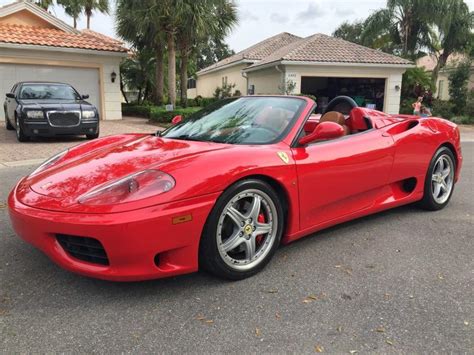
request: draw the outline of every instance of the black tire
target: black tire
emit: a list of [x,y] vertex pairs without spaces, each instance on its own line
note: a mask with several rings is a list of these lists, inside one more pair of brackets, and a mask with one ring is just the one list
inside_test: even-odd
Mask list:
[[26,136],[24,133],[18,118],[15,114],[16,132],[17,140],[20,142],[25,142],[29,141],[30,137]]
[[423,199],[419,203],[420,207],[426,210],[432,211],[436,211],[444,208],[449,202],[452,196],[454,189],[454,177],[451,184],[451,188],[447,197],[442,203],[438,202],[433,195],[434,195],[434,191],[433,176],[435,172],[436,163],[442,156],[449,160],[452,164],[453,174],[454,176],[456,169],[456,160],[451,150],[444,146],[437,150],[432,159],[429,166],[425,180],[424,185],[424,192]]
[[86,138],[89,140],[97,139],[99,137],[99,133],[95,133],[97,134],[90,134],[86,135]]
[[[231,186],[219,197],[208,218],[201,239],[199,251],[199,264],[201,268],[219,277],[232,280],[241,280],[252,276],[259,272],[266,266],[273,256],[280,243],[284,228],[284,212],[279,197],[272,187],[267,183],[263,181],[255,179],[249,179],[240,181]],[[258,264],[247,270],[237,270],[231,267],[225,262],[218,249],[218,227],[219,219],[228,203],[240,193],[250,190],[262,192],[271,199],[275,208],[277,223],[276,233],[273,238],[273,243],[266,254],[261,256]]]
[[9,121],[6,110],[5,113],[5,121],[6,129],[12,131],[10,130],[14,130],[14,128],[10,121]]

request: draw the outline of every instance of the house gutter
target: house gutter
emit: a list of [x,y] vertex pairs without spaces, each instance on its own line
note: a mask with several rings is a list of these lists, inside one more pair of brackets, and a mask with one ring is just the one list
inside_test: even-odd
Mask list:
[[107,56],[126,57],[128,56],[128,52],[109,51],[99,50],[83,49],[77,48],[59,47],[36,45],[22,44],[0,43],[0,48],[17,49],[36,50],[56,52],[72,53],[81,54],[87,54],[103,56]]
[[224,69],[240,64],[244,63],[253,64],[259,61],[254,60],[242,59],[244,60],[240,60],[233,62],[229,63],[225,65],[219,66],[215,68],[211,69],[208,70],[204,69],[196,73],[197,76],[204,75],[218,71]]

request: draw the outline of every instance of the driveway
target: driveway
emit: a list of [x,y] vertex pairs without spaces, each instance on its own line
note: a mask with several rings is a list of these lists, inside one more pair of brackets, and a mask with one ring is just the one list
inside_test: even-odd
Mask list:
[[13,232],[4,205],[9,191],[21,177],[31,171],[33,167],[15,167],[0,169],[0,314],[0,353],[47,353],[56,352],[93,353],[262,353],[311,353],[318,352],[347,354],[380,353],[474,353],[474,188],[474,142],[465,142],[463,146],[465,161],[461,180],[448,207],[439,212],[425,212],[413,206],[406,206],[330,228],[279,249],[271,263],[257,276],[238,282],[223,281],[202,273],[168,279],[136,283],[113,283],[85,278],[60,269],[39,251],[21,241]]
[[[8,131],[3,127],[0,127],[0,168],[6,166],[15,166],[31,164],[36,164],[67,148],[88,141],[85,137],[81,136],[73,137],[45,138],[39,138],[26,143],[20,143],[18,142],[14,131]],[[158,127],[147,123],[147,120],[142,118],[124,117],[124,120],[112,121],[101,121],[100,126],[101,136],[111,135],[125,133],[149,133],[157,131]],[[4,122],[0,122],[1,125],[4,126]]]

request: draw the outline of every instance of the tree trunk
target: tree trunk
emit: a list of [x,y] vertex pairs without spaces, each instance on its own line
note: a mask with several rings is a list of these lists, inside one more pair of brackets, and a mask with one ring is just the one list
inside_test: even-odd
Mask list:
[[155,104],[159,105],[163,104],[164,86],[164,65],[163,61],[164,57],[164,47],[162,42],[159,40],[155,47],[155,56],[156,62],[155,77],[156,85],[154,94],[154,98]]
[[141,104],[142,88],[140,88],[142,87],[138,88],[138,92],[137,103],[139,105]]
[[76,30],[77,28],[77,19],[75,16],[73,20],[73,25]]
[[[449,52],[443,52],[440,56],[435,67],[432,72],[432,75],[431,80],[434,87],[437,93],[437,81],[440,70],[445,67],[446,64],[450,54]],[[437,94],[438,98],[439,96],[439,91]]]
[[90,29],[90,20],[91,16],[89,15],[87,15],[87,29]]
[[173,32],[167,32],[168,56],[168,91],[169,103],[175,106],[176,102],[176,52],[174,36]]
[[128,105],[129,101],[128,98],[124,90],[124,85],[123,80],[122,73],[120,73],[120,88],[122,95]]
[[188,54],[187,50],[182,50],[181,53],[180,74],[180,87],[181,91],[180,96],[181,106],[186,107],[187,107],[187,93],[188,71]]

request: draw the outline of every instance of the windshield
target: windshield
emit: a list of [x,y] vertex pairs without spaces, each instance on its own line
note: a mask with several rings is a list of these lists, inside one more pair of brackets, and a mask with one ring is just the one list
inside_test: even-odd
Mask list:
[[307,102],[299,98],[279,97],[244,97],[221,100],[197,112],[179,124],[170,128],[163,133],[162,137],[188,140],[209,141],[214,142],[236,144],[269,144],[280,140],[286,135],[305,106]]
[[75,89],[70,86],[62,84],[30,84],[26,85],[23,85],[20,91],[19,96],[20,99],[26,99],[49,100],[79,100],[80,96]]

